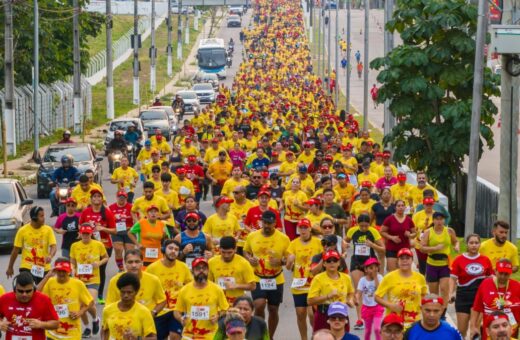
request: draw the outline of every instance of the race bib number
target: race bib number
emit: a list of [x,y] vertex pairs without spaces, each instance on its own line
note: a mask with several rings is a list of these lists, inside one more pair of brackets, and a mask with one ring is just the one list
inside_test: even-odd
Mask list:
[[193,320],[209,320],[210,316],[210,307],[208,306],[193,306],[191,307],[190,318]]
[[276,279],[272,278],[270,279],[260,279],[260,286],[261,290],[277,290]]
[[218,285],[223,289],[227,289],[226,287],[226,283],[233,284],[237,283],[234,277],[219,277],[217,281]]
[[32,336],[11,336],[11,339],[14,340],[32,340]]
[[31,274],[36,277],[41,278],[43,278],[45,273],[45,270],[43,266],[33,265],[32,264],[31,270]]
[[183,186],[181,186],[179,192],[181,195],[185,196],[190,194],[191,193],[190,189],[187,188]]
[[101,236],[99,231],[94,231],[93,234],[93,238],[97,240],[101,240]]
[[78,264],[77,273],[79,275],[91,275],[93,272],[93,268],[92,264]]
[[185,262],[189,269],[192,270],[192,263],[194,260],[194,258],[186,258]]
[[148,258],[152,258],[157,259],[158,257],[159,252],[158,248],[146,248],[145,251],[145,257]]
[[517,322],[514,315],[511,311],[510,309],[508,312],[505,312],[509,320],[510,325],[513,327],[517,325]]
[[300,288],[305,286],[307,282],[307,278],[293,278],[292,285],[291,283],[291,288]]
[[362,256],[370,256],[370,250],[371,248],[369,246],[362,244],[355,246],[355,255]]
[[116,225],[116,231],[119,232],[125,232],[126,230],[126,222],[117,222]]
[[56,311],[56,312],[60,319],[65,318],[69,318],[69,312],[68,305],[66,304],[61,304],[59,305],[55,305],[54,307]]

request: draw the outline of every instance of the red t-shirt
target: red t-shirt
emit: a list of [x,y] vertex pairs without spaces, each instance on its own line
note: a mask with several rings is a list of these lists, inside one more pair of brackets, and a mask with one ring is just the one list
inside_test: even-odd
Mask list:
[[133,219],[131,213],[132,204],[130,203],[126,203],[126,205],[122,207],[117,204],[117,202],[109,206],[110,211],[114,214],[116,225],[121,222],[126,224],[126,228],[129,229],[133,226]]
[[[115,229],[115,225],[116,223],[114,215],[109,208],[105,208],[105,216],[104,220],[100,212],[94,212],[92,207],[90,206],[85,208],[81,214],[80,221],[80,225],[87,222],[92,222],[95,224],[101,224],[103,227]],[[95,232],[93,236],[104,244],[106,248],[112,248],[112,243],[111,238],[109,234],[105,232],[100,232],[98,237]]]
[[10,323],[6,336],[7,340],[11,340],[13,336],[32,337],[32,340],[46,340],[45,331],[42,329],[31,329],[28,325],[27,319],[36,319],[42,321],[59,320],[58,316],[52,303],[49,297],[37,291],[35,291],[31,300],[25,304],[17,301],[14,292],[10,292],[5,294],[0,297],[0,319],[6,318]]
[[457,278],[458,282],[458,286],[466,287],[471,285],[477,280],[485,279],[487,277],[493,275],[493,270],[491,262],[488,257],[479,254],[475,257],[472,258],[465,254],[461,254],[455,258],[451,266],[451,276]]
[[[260,223],[262,214],[263,212],[264,211],[260,210],[260,206],[256,206],[249,209],[245,219],[243,223],[254,230],[259,230],[261,227]],[[275,213],[276,217],[276,228],[278,229],[282,229],[282,224],[281,220],[280,215],[277,211],[270,207],[267,209]]]
[[396,252],[403,248],[410,248],[410,239],[404,235],[406,231],[412,232],[411,231],[415,226],[412,220],[409,216],[406,216],[402,223],[399,222],[396,217],[392,214],[383,221],[383,225],[388,228],[388,234],[399,237],[401,241],[400,243],[396,243],[390,240],[385,240],[385,246],[386,250],[392,251]]
[[[518,322],[520,322],[520,282],[512,279],[509,280],[507,287],[503,288],[497,288],[494,276],[483,280],[477,292],[472,309],[485,315],[483,316],[489,315],[494,311],[502,311],[508,315],[513,333],[512,335],[515,339],[518,331]],[[488,339],[485,327],[483,330],[482,339]]]
[[187,178],[191,180],[194,186],[195,192],[199,192],[201,191],[199,178],[194,178],[193,174],[194,176],[204,177],[204,172],[203,168],[199,165],[195,164],[196,165],[190,165],[188,164],[184,166],[185,170],[186,168]]

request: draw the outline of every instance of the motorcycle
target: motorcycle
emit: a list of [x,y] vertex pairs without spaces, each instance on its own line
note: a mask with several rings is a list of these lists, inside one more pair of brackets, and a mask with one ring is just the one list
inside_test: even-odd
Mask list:
[[175,108],[174,106],[174,112],[177,116],[179,121],[181,121],[183,118],[184,111],[180,106],[176,106]]
[[127,147],[127,156],[131,167],[134,167],[136,163],[136,155],[135,148],[134,144],[128,144]]
[[121,150],[111,150],[108,157],[109,163],[109,173],[112,174],[114,170],[115,169],[121,166],[121,160],[124,155],[123,151]]
[[229,55],[226,60],[227,67],[230,68],[232,65],[232,59]]
[[234,52],[234,47],[232,46],[228,46],[227,53],[228,56],[232,57],[232,56]]
[[60,215],[66,211],[66,203],[65,203],[68,198],[71,197],[72,191],[74,187],[76,184],[75,182],[71,182],[69,183],[67,179],[65,179],[60,183],[56,186],[58,186],[56,190],[56,200],[58,203],[58,215]]

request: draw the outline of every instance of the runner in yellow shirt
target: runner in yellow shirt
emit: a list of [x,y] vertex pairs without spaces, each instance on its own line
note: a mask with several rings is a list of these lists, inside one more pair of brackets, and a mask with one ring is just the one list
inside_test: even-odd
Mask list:
[[39,283],[44,277],[46,273],[51,267],[51,262],[57,251],[56,240],[52,227],[45,225],[45,216],[44,209],[39,206],[33,206],[30,211],[30,215],[31,219],[30,223],[23,226],[17,231],[14,242],[6,273],[8,279],[14,275],[14,264],[19,254],[21,253],[20,271],[30,271],[36,283]]
[[438,197],[437,190],[427,183],[427,177],[425,173],[420,171],[418,172],[417,173],[417,185],[412,187],[410,191],[410,197],[413,201],[414,207],[421,203],[424,197],[423,193],[425,189],[429,189],[433,191],[435,201],[438,201]]
[[390,188],[392,195],[393,201],[402,200],[407,203],[407,205],[413,206],[413,203],[411,195],[411,191],[413,187],[412,184],[406,183],[407,177],[406,172],[399,172],[397,176],[398,183],[391,186]]
[[147,209],[153,205],[158,207],[160,214],[161,212],[160,218],[164,220],[168,220],[171,215],[171,211],[166,200],[155,193],[155,185],[151,182],[148,181],[143,184],[143,196],[136,199],[131,209],[133,221],[138,221],[142,217],[146,216]]
[[482,242],[479,250],[480,254],[487,256],[490,259],[494,269],[496,268],[496,264],[501,258],[505,258],[511,261],[513,272],[517,272],[519,268],[519,263],[518,250],[516,246],[508,240],[508,236],[510,227],[507,222],[498,220],[493,224],[492,233],[493,238]]
[[235,201],[225,196],[221,196],[216,200],[215,205],[216,213],[215,213],[208,217],[202,229],[205,234],[211,237],[214,244],[219,244],[220,239],[224,236],[230,236],[237,237],[241,229],[238,221],[234,215],[230,214],[230,204]]
[[295,161],[294,153],[290,151],[286,151],[288,152],[285,152],[285,159],[280,166],[278,174],[283,179],[283,183],[287,183],[290,176],[296,173],[297,171],[298,166],[298,162]]
[[367,188],[362,188],[359,195],[359,199],[353,202],[352,205],[350,212],[354,217],[358,216],[363,213],[365,213],[370,214],[372,210],[372,207],[376,202],[370,198],[370,190]]
[[243,173],[240,167],[236,166],[232,168],[232,170],[230,178],[226,180],[224,184],[222,189],[221,194],[228,197],[232,197],[233,190],[234,190],[239,186],[246,187],[249,183],[250,182],[246,179],[242,178]]
[[195,188],[193,182],[186,177],[188,171],[184,167],[180,167],[176,169],[176,175],[172,179],[171,189],[179,193],[179,197],[181,205],[183,205],[185,200],[188,196],[195,196]]
[[226,158],[228,154],[224,151],[219,151],[218,156],[218,160],[212,162],[209,166],[206,176],[211,182],[212,186],[212,195],[215,200],[220,196],[223,188],[224,183],[230,178],[233,166]]
[[312,230],[314,234],[320,235],[321,233],[320,223],[324,218],[328,218],[332,220],[334,219],[333,217],[323,211],[323,205],[321,200],[316,198],[312,198],[305,203],[309,206],[309,210],[305,216],[305,218],[309,220],[311,224]]
[[139,163],[138,163],[140,171],[143,171],[147,164],[151,161],[151,157],[152,151],[156,150],[150,145],[152,145],[150,140],[146,140],[144,143],[144,148],[141,149],[136,159]]
[[245,291],[253,291],[256,287],[256,282],[253,269],[248,261],[236,253],[237,247],[237,243],[234,237],[229,236],[225,236],[220,239],[220,254],[212,258],[208,261],[209,269],[209,279],[220,286],[223,289],[229,304],[233,304],[236,298],[244,295]]
[[174,310],[175,318],[184,326],[182,334],[183,338],[206,340],[212,340],[218,328],[217,323],[219,317],[230,307],[223,291],[218,285],[208,280],[209,274],[208,261],[204,258],[196,258],[192,264],[192,269],[194,281],[186,285],[179,291],[177,303]]
[[103,311],[103,339],[135,339],[139,338],[146,339],[157,339],[154,321],[152,315],[144,305],[138,302],[139,294],[143,288],[144,283],[135,273],[123,273],[117,276],[117,280],[114,285],[120,299],[109,305],[107,305]]
[[117,184],[117,191],[124,190],[128,195],[128,202],[131,203],[133,202],[134,194],[134,190],[137,182],[139,178],[139,175],[136,170],[129,166],[129,159],[124,155],[121,159],[121,166],[115,169],[114,170],[111,177],[111,183]]
[[160,152],[160,157],[162,161],[164,161],[168,159],[170,154],[172,153],[172,150],[168,142],[163,139],[162,135],[152,136],[157,138],[156,139],[155,145],[152,140],[152,147],[153,147]]
[[181,288],[187,284],[193,281],[192,275],[187,265],[176,258],[180,249],[180,244],[174,240],[168,239],[163,241],[162,249],[163,257],[160,261],[156,261],[147,267],[145,271],[158,277],[165,291],[166,299],[167,303],[164,309],[157,317],[157,333],[158,339],[164,339],[169,337],[171,339],[180,339],[182,332],[182,325],[174,318],[173,311],[177,302],[178,294]]
[[233,191],[234,201],[230,206],[230,214],[237,218],[240,228],[239,235],[237,241],[238,249],[238,253],[242,255],[242,250],[247,236],[251,229],[246,226],[244,222],[248,212],[250,208],[251,208],[257,205],[246,198],[246,190],[244,186],[236,186]]
[[[56,340],[65,338],[70,339],[82,339],[82,331],[81,318],[90,308],[95,310],[94,301],[86,287],[80,280],[70,277],[72,269],[71,265],[68,259],[64,258],[58,258],[55,263],[54,269],[47,274],[37,287],[39,291],[49,296],[60,319],[58,329],[46,331],[47,338]],[[95,335],[99,333],[99,318],[93,325]]]
[[147,163],[145,167],[141,169],[142,174],[147,178],[151,177],[152,173],[152,168],[155,166],[159,166],[160,169],[162,162],[160,158],[160,153],[155,148],[151,153],[151,160]]
[[93,185],[89,180],[89,178],[86,174],[80,176],[79,180],[79,184],[73,189],[71,193],[71,197],[77,202],[77,211],[81,211],[90,205],[91,191],[95,189],[99,190],[103,195],[103,201],[105,202],[106,200],[102,189],[98,186]]

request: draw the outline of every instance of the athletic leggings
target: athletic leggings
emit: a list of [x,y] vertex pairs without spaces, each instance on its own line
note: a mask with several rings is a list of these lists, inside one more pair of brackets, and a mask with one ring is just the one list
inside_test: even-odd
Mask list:
[[381,340],[380,329],[381,331],[381,322],[383,318],[384,310],[382,306],[378,305],[374,306],[370,306],[362,305],[361,310],[361,315],[363,320],[365,324],[364,336],[364,340],[371,340],[371,333],[373,332],[376,340]]
[[[98,298],[102,299],[103,297],[104,288],[106,279],[106,269],[108,262],[100,266],[100,285],[98,293]],[[113,248],[106,248],[108,256],[109,259],[111,257]]]

